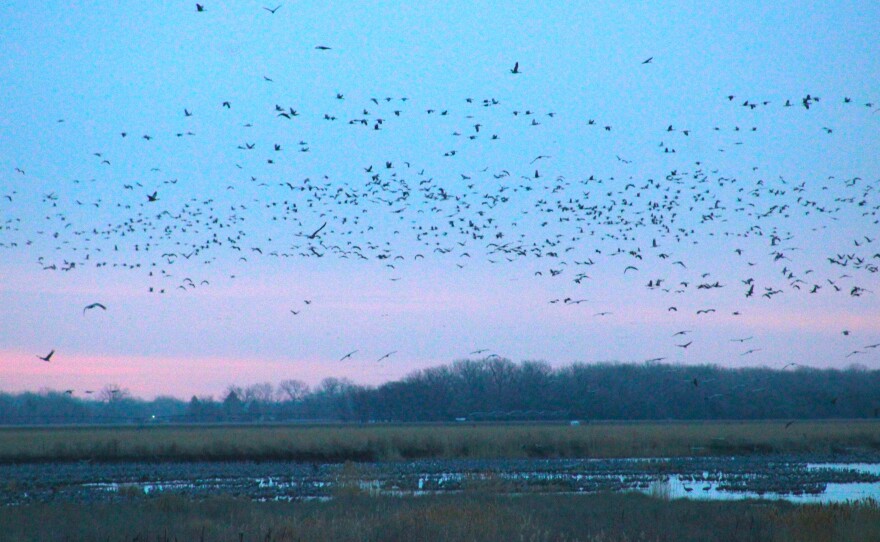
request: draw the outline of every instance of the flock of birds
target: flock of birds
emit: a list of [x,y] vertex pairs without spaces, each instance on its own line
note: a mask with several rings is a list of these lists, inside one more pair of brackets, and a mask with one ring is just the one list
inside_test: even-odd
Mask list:
[[[490,157],[504,141],[532,131],[549,140],[558,113],[538,107],[509,106],[497,97],[465,98],[439,104],[423,104],[418,98],[378,96],[355,102],[339,91],[327,99],[336,105],[318,111],[307,104],[263,103],[258,118],[240,118],[233,101],[180,105],[179,129],[171,133],[137,133],[123,126],[108,137],[125,140],[127,150],[113,155],[97,148],[91,156],[95,179],[58,181],[59,188],[40,195],[42,216],[24,217],[16,206],[23,195],[15,187],[0,194],[0,251],[27,251],[44,272],[65,273],[89,267],[124,269],[138,273],[149,293],[182,295],[211,285],[216,268],[246,267],[264,259],[342,259],[380,262],[392,282],[404,278],[407,264],[424,259],[453,260],[459,268],[479,259],[491,265],[531,266],[535,280],[554,280],[562,294],[548,302],[559,307],[591,307],[588,292],[603,288],[593,278],[609,268],[634,285],[669,301],[666,311],[710,319],[716,312],[739,316],[755,300],[772,300],[785,293],[858,297],[874,295],[880,266],[880,180],[857,177],[789,180],[779,175],[765,175],[757,165],[740,177],[711,168],[711,156],[650,175],[559,171],[551,150],[506,166],[473,167],[474,161]],[[150,153],[153,145],[200,138],[188,124],[202,114],[241,139],[229,152],[233,165],[227,178],[211,194],[186,188],[197,180],[171,177],[160,164],[135,179],[113,171],[128,155]],[[298,176],[292,155],[319,152],[308,133],[324,129],[361,139],[412,125],[438,131],[426,149],[445,144],[434,156],[403,159],[392,150],[342,177],[326,174]],[[809,95],[781,100],[729,95],[718,96],[719,105],[751,112],[753,124],[683,127],[669,123],[656,129],[658,155],[673,155],[693,137],[714,138],[721,154],[747,144],[761,129],[759,111],[779,107],[803,117],[823,108],[860,108],[869,116],[880,111],[873,100]],[[743,306],[730,308],[694,304],[696,296],[737,289]],[[615,127],[597,117],[578,120],[585,138],[613,137]],[[705,261],[690,257],[700,243],[720,246],[716,269],[707,269]],[[268,136],[254,127],[293,122],[297,137]],[[849,236],[845,243],[820,243],[821,255],[806,247],[824,235]],[[686,351],[693,343],[689,329],[674,334],[672,346]],[[2,183],[8,188],[31,175],[25,159],[12,173],[16,181]],[[846,357],[868,354],[880,345],[874,342],[848,351]],[[498,77],[519,77],[526,69],[516,61]],[[616,154],[610,161],[625,173],[634,161]],[[289,309],[291,317],[304,318],[311,300]],[[634,69],[651,69],[657,64],[653,57],[634,62]],[[111,309],[96,301],[82,308],[82,314]],[[586,314],[599,319],[615,312],[593,308]],[[815,137],[834,137],[834,128],[825,126]],[[838,222],[846,224],[843,233],[825,233]],[[332,47],[317,44],[315,54],[331,54]],[[746,357],[763,350],[757,345],[739,353]],[[360,350],[352,349],[338,361],[353,360]],[[744,347],[752,337],[730,339]],[[52,362],[55,349],[38,359]],[[813,232],[801,231],[802,223],[813,224]],[[263,8],[274,15],[283,5]],[[391,350],[376,361],[388,359],[398,351]]]

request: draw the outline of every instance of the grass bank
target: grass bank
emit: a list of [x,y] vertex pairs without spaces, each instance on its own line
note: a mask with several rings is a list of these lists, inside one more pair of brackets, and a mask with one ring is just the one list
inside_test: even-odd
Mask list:
[[44,428],[0,428],[0,462],[91,461],[180,461],[277,460],[325,462],[393,460],[429,458],[562,458],[668,457],[724,455],[746,455],[758,453],[811,453],[826,454],[880,451],[880,421],[817,421],[797,422],[758,421],[754,422],[706,422],[583,424],[579,426],[527,424],[508,425],[462,424],[436,425],[244,426],[179,426]]
[[302,540],[360,541],[367,540],[401,541],[504,540],[551,541],[768,541],[779,542],[872,541],[880,539],[880,507],[875,503],[851,505],[793,505],[785,503],[668,501],[639,494],[551,495],[500,496],[477,493],[400,499],[391,497],[343,496],[328,502],[284,503],[258,503],[221,496],[197,502],[170,495],[153,498],[134,498],[129,502],[110,504],[46,504],[0,508],[0,529],[6,542],[53,540],[66,541],[92,540],[223,541],[282,542]]

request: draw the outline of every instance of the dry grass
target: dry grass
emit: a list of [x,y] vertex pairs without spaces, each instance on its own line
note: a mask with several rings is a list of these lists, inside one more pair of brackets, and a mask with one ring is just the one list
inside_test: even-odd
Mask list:
[[0,428],[0,462],[99,460],[110,461],[279,460],[328,462],[393,460],[423,458],[536,458],[569,457],[594,458],[714,455],[743,455],[759,453],[835,453],[880,450],[880,421],[820,421],[796,422],[786,429],[784,421],[747,422],[584,424],[579,426],[527,424],[509,425],[457,425],[279,426],[167,426],[76,428]]
[[53,540],[225,541],[282,542],[301,540],[382,541],[520,540],[527,541],[768,541],[779,542],[872,541],[880,539],[880,507],[876,504],[795,506],[787,503],[666,501],[636,494],[502,496],[467,492],[462,494],[400,499],[391,497],[343,496],[328,502],[285,503],[258,503],[221,496],[199,502],[171,495],[137,499],[115,504],[46,504],[0,508],[0,529],[6,542]]

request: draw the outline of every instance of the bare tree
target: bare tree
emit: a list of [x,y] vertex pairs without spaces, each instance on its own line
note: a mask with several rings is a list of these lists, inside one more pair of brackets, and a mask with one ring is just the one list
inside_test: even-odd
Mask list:
[[354,383],[350,379],[342,378],[328,377],[321,381],[318,391],[332,397],[344,394],[347,391],[354,387]]
[[246,403],[259,403],[266,404],[273,401],[274,391],[272,384],[268,383],[260,383],[247,386],[243,391],[242,400]]
[[115,384],[106,384],[98,393],[98,399],[103,402],[110,403],[114,403],[130,397],[130,393],[128,389],[123,389]]
[[233,384],[229,384],[223,394],[223,398],[226,399],[231,395],[235,395],[238,400],[242,400],[244,394],[244,390],[241,386]]
[[293,379],[289,379],[283,381],[278,384],[276,391],[279,400],[300,401],[309,393],[309,386],[305,383],[299,380]]

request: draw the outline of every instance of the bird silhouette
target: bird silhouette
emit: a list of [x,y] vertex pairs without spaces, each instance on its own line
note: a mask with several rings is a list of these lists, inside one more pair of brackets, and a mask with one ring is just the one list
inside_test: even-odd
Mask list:
[[38,358],[39,359],[46,362],[50,362],[51,359],[55,352],[54,348],[45,356],[37,356]]
[[87,311],[92,309],[99,308],[106,311],[107,310],[106,306],[100,303],[96,302],[88,305],[84,307],[83,311],[83,315]]
[[327,224],[326,220],[320,227],[311,234],[307,236],[310,239],[315,239],[315,238],[319,232],[325,228]]
[[375,361],[378,362],[379,362],[390,357],[392,355],[396,353],[397,352],[396,350],[387,353]]

